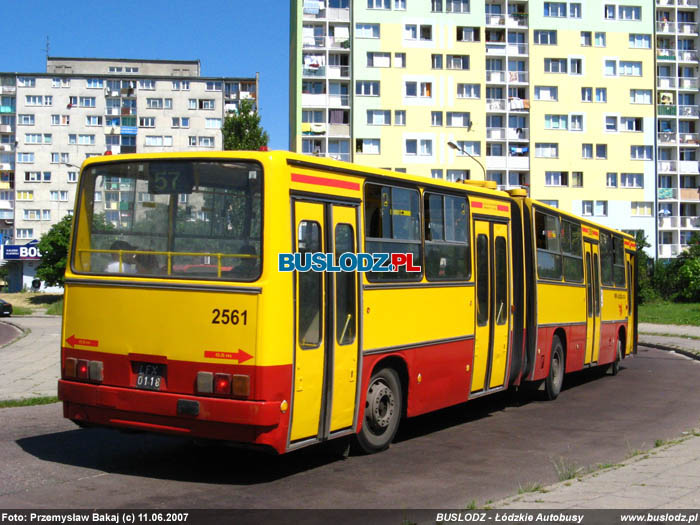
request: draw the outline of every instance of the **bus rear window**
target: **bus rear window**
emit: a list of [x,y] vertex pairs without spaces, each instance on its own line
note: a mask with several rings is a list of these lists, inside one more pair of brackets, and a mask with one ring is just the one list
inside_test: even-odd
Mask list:
[[78,273],[244,281],[257,280],[261,271],[262,239],[262,167],[254,162],[188,160],[147,160],[141,161],[108,163],[88,167],[81,178],[80,199],[76,221],[78,228],[73,249],[72,268]]

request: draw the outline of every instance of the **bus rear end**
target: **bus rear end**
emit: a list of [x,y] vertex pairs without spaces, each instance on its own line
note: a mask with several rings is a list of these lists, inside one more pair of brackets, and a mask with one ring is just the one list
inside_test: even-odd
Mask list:
[[66,281],[59,396],[64,405],[64,416],[83,426],[96,425],[214,439],[271,447],[282,453],[286,440],[286,403],[291,387],[290,365],[262,366],[258,349],[263,243],[263,166],[252,154],[249,159],[156,155],[147,157],[129,156],[87,161],[81,176]]

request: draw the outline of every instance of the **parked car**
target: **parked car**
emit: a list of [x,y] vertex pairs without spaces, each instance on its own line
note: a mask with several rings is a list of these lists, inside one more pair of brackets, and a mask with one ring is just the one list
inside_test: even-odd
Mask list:
[[13,309],[12,305],[8,302],[4,300],[0,299],[0,315],[5,316],[11,316]]

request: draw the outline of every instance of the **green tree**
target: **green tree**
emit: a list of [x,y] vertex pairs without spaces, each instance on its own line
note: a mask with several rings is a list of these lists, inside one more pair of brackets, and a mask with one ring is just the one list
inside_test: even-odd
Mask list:
[[648,303],[658,299],[659,295],[652,280],[654,268],[654,262],[647,254],[645,249],[651,246],[644,235],[643,231],[638,231],[636,237],[638,278],[638,298],[641,303]]
[[71,229],[72,217],[67,214],[62,220],[52,226],[50,230],[42,236],[38,244],[38,247],[42,254],[41,261],[38,266],[36,274],[38,278],[44,281],[48,286],[63,286],[67,259],[67,255]]
[[268,133],[264,131],[260,124],[260,116],[250,100],[245,99],[240,102],[238,111],[232,115],[226,117],[222,126],[223,144],[223,150],[259,150],[262,146],[267,146],[269,138]]

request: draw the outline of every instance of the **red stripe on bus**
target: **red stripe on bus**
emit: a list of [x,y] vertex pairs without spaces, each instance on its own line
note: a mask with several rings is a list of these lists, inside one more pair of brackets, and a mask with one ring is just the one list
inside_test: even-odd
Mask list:
[[505,205],[498,205],[497,208],[500,211],[505,211],[505,212],[509,211],[509,207]]
[[472,207],[477,208],[483,208],[483,203],[479,201],[473,201],[472,203]]
[[338,188],[359,191],[360,187],[358,183],[351,182],[322,177],[318,177],[294,173],[292,173],[291,178],[292,182],[297,182]]

